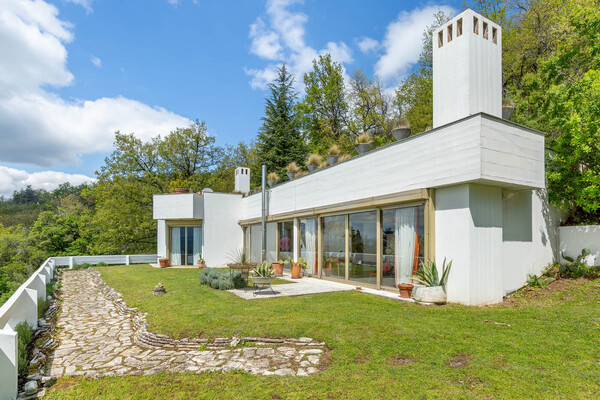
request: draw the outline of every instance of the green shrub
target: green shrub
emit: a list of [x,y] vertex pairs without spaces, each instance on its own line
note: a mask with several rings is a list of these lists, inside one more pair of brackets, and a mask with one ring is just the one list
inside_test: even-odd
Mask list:
[[245,286],[245,282],[240,271],[218,268],[205,268],[200,272],[199,277],[200,282],[209,286],[214,289],[225,290],[229,290],[235,288],[241,288]]
[[555,281],[555,278],[551,277],[539,277],[535,275],[532,275],[528,274],[527,285],[527,286],[532,287],[541,287],[545,288],[549,284]]
[[561,252],[561,256],[568,262],[559,266],[559,273],[560,277],[565,278],[573,278],[575,279],[583,277],[592,277],[595,272],[595,268],[587,265],[585,260],[591,253],[590,249],[584,248],[578,256],[574,259],[565,255],[564,252]]
[[25,322],[21,322],[15,326],[15,330],[18,335],[18,370],[20,375],[26,370],[27,366],[27,347],[31,340],[34,332],[33,326]]
[[105,266],[108,266],[108,264],[104,262],[99,262],[99,263],[95,265],[101,267]]
[[45,299],[38,299],[37,310],[38,319],[41,318],[48,307],[48,301]]
[[87,269],[91,267],[91,264],[87,263],[85,263],[78,265],[74,265],[72,269],[76,270],[81,269]]

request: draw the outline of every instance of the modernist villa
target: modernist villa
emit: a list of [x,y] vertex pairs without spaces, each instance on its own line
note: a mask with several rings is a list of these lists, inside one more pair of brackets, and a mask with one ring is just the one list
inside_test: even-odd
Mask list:
[[[500,26],[470,10],[466,10],[436,31],[433,36],[433,129],[379,148],[267,190],[267,260],[304,257],[310,266],[308,272],[316,277],[385,290],[395,290],[397,283],[408,282],[419,260],[434,259],[441,263],[445,257],[454,262],[447,286],[448,301],[472,305],[498,303],[508,293],[524,285],[528,274],[537,274],[555,258],[557,217],[545,201],[544,134],[502,118],[502,31]],[[238,167],[235,172],[236,190],[245,194],[203,192],[199,194],[166,194],[154,196],[154,217],[158,222],[158,254],[171,260],[172,265],[195,264],[201,253],[208,267],[225,266],[236,252],[244,251],[251,261],[261,261],[261,193],[249,195],[250,169]]]

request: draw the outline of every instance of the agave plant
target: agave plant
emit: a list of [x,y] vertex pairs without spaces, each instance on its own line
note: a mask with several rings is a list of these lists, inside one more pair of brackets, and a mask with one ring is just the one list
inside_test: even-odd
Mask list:
[[446,258],[444,258],[442,268],[442,272],[441,277],[438,273],[438,269],[434,260],[427,260],[426,262],[420,261],[420,268],[417,270],[416,275],[411,277],[412,280],[423,284],[428,287],[437,286],[445,286],[447,282],[448,277],[452,264],[452,260],[446,265]]
[[272,276],[274,271],[270,262],[265,261],[257,266],[254,270],[255,275],[261,277],[268,277]]

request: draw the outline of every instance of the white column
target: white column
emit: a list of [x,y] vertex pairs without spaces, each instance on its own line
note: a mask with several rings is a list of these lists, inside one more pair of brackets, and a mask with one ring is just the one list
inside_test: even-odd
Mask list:
[[126,265],[130,265],[130,256],[128,255],[126,255]]
[[18,383],[17,379],[18,375],[18,345],[17,334],[8,325],[0,331],[0,400],[12,400],[17,397]]
[[69,268],[72,269],[74,265],[74,259],[73,257],[69,257]]
[[299,257],[299,249],[300,229],[299,220],[298,218],[294,218],[293,223],[293,257],[294,261],[297,261]]

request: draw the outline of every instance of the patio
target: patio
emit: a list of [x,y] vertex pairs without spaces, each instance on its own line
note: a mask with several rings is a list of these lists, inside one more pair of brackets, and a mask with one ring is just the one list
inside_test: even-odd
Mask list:
[[400,298],[399,294],[387,291],[361,287],[354,285],[342,283],[310,277],[304,277],[301,279],[292,279],[289,273],[285,272],[283,276],[278,278],[293,282],[292,284],[271,285],[271,289],[267,288],[255,292],[252,287],[248,287],[241,289],[228,290],[237,296],[246,300],[252,300],[282,297],[288,297],[310,295],[335,292],[352,291],[356,291],[400,301],[414,302],[414,300]]

